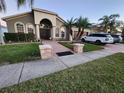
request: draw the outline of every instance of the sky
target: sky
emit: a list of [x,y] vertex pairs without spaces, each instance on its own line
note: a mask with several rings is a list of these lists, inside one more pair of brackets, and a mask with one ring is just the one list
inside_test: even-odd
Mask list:
[[[84,17],[88,17],[91,23],[97,23],[99,18],[100,18],[105,15],[115,14],[119,13],[121,17],[119,18],[124,21],[124,0],[33,0],[35,1],[33,7],[35,8],[39,8],[44,9],[55,12],[61,17],[65,20],[70,19],[72,17],[76,18],[80,16]],[[29,6],[27,5],[24,6],[19,9],[18,9],[16,4],[16,0],[4,0],[6,1],[7,9],[6,13],[0,13],[0,18],[3,17],[16,14],[26,12],[31,10]],[[1,23],[4,24],[4,22]]]

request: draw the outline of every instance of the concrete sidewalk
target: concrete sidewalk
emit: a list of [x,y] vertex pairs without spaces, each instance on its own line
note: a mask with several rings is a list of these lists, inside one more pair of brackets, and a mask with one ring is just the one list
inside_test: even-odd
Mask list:
[[42,60],[27,62],[16,64],[1,66],[0,69],[0,88],[7,87],[12,85],[17,84],[24,81],[32,79],[39,77],[42,77],[49,74],[63,70],[68,68],[71,67],[81,64],[83,64],[90,61],[100,58],[120,52],[124,52],[124,45],[120,44],[118,45],[114,45],[116,46],[109,45],[105,47],[105,49],[98,51],[84,53],[80,54],[76,54],[67,56],[59,57],[53,57],[52,59],[46,60]]

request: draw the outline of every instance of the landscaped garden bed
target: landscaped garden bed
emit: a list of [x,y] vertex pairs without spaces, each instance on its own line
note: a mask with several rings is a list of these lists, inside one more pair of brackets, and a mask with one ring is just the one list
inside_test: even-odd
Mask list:
[[103,58],[81,65],[74,67],[71,68],[57,73],[46,76],[42,78],[39,78],[27,81],[28,82],[24,82],[18,85],[16,85],[6,88],[0,90],[0,93],[123,93],[124,91],[124,54],[122,53],[117,53],[119,54],[114,54],[114,55]]
[[7,45],[0,46],[0,64],[8,63],[9,64],[16,63],[24,61],[35,60],[36,59],[40,59],[40,53],[38,45],[40,44],[35,43],[31,43],[29,44],[21,44]]
[[[85,52],[94,51],[102,49],[104,49],[104,47],[100,45],[90,44],[91,43],[86,43],[85,42],[83,51]],[[68,48],[72,50],[73,50],[73,43],[69,42],[59,42],[59,43]]]

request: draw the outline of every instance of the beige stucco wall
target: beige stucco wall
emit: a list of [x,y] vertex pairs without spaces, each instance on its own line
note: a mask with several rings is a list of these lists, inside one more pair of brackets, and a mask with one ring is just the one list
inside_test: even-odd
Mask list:
[[25,26],[25,32],[26,30],[26,24],[31,23],[33,25],[34,25],[35,28],[34,21],[34,19],[32,14],[30,13],[25,15],[17,17],[16,17],[6,20],[7,24],[8,30],[9,33],[13,33],[16,32],[15,29],[15,23],[18,22],[22,22]]
[[[64,22],[57,17],[59,16],[52,14],[46,13],[39,11],[34,11],[34,16],[35,22],[34,20],[35,24],[40,24],[40,23],[43,19],[47,19],[51,21],[53,28],[51,32],[51,36],[55,39],[61,39],[61,29],[63,25]],[[55,36],[56,32],[56,28],[59,28],[60,34],[59,32],[59,37],[57,37]],[[66,28],[65,31],[66,33]],[[66,35],[67,37],[67,32]],[[65,38],[66,40],[66,37]]]
[[51,21],[52,22],[52,26],[56,26],[56,16],[51,14],[41,12],[37,11],[34,11],[34,16],[35,22],[34,20],[35,24],[40,24],[40,21],[43,19],[47,19]]
[[63,22],[61,22],[57,17],[56,19],[56,24],[58,25],[55,25],[59,28],[60,28],[64,25]]
[[[47,19],[51,21],[53,28],[51,32],[51,38],[54,39],[55,37],[56,21],[56,15],[50,14],[51,13],[46,13],[39,11],[34,11],[34,20],[35,18],[34,23],[37,25],[41,24],[40,23],[43,19]],[[39,34],[38,28],[39,29],[38,25],[36,31],[37,29],[37,36],[41,36]]]
[[62,31],[65,32],[65,36],[64,39],[68,39],[68,34],[66,28],[64,26],[64,22],[62,21],[58,18],[56,18],[56,25],[57,23],[56,27],[59,28],[59,37],[57,37],[55,38],[61,39],[62,37],[61,38],[61,33]]

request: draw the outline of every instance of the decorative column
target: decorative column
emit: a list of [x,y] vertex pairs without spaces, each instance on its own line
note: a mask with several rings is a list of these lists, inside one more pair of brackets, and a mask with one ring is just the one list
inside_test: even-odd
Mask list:
[[51,37],[53,41],[55,38],[55,36],[56,26],[53,26],[51,33]]
[[39,24],[36,24],[36,38],[38,42],[40,39],[40,33],[39,28]]

